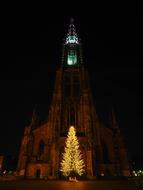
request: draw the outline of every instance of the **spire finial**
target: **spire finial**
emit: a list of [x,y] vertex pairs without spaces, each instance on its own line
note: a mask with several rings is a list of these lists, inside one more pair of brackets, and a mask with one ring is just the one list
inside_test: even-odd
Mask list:
[[73,24],[74,22],[74,18],[72,16],[70,19],[70,24]]
[[34,125],[36,123],[37,117],[36,108],[37,110],[37,103],[34,107],[31,120],[31,125]]
[[68,44],[72,44],[70,43],[74,44],[78,44],[79,43],[78,38],[74,24],[74,20],[71,16],[70,21],[70,23],[67,35],[66,40],[67,41],[64,43]]

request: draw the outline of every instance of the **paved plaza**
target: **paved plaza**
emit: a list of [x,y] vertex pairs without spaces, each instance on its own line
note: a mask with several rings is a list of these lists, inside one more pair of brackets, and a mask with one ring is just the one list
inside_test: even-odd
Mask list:
[[143,181],[137,182],[129,180],[108,181],[80,181],[76,182],[64,181],[46,181],[28,180],[15,180],[11,181],[0,181],[0,190],[139,190],[143,189]]

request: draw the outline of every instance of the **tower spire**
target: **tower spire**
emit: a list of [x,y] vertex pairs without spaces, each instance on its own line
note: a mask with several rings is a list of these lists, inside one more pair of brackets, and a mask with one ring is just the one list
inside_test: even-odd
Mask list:
[[72,18],[70,18],[70,22],[67,35],[66,38],[66,42],[64,43],[69,44],[79,44],[79,40],[77,35],[74,23],[74,19]]
[[70,23],[73,24],[74,22],[74,18],[72,16],[70,19]]
[[37,123],[37,115],[36,108],[37,110],[37,105],[35,105],[33,111],[31,121],[30,126],[34,127]]

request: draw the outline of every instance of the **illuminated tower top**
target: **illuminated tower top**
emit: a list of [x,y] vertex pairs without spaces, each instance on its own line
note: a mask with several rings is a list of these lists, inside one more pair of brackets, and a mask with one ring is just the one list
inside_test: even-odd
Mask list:
[[65,44],[79,44],[79,42],[75,27],[74,23],[74,19],[72,17],[70,20],[70,23],[67,35],[66,39]]
[[69,25],[68,32],[64,41],[63,48],[64,46],[63,51],[63,57],[62,62],[64,66],[64,67],[68,68],[66,67],[74,68],[72,67],[76,68],[80,66],[82,62],[81,49],[81,44],[79,38],[78,38],[74,23],[74,20],[72,19],[70,19],[70,23]]

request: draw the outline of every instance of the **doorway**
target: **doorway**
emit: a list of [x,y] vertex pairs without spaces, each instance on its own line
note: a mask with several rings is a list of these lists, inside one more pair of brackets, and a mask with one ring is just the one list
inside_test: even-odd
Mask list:
[[39,179],[40,179],[41,171],[42,170],[38,169],[36,171],[36,178]]

